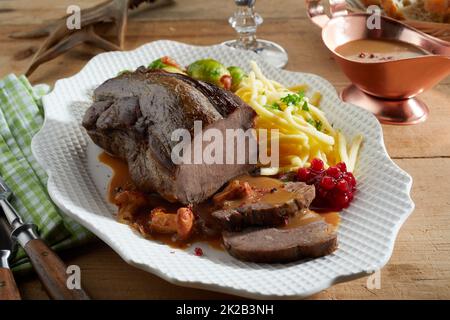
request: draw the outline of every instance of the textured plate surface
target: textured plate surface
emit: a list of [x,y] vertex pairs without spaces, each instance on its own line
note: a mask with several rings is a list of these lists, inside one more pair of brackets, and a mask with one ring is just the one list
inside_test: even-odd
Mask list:
[[[255,54],[220,46],[198,47],[170,41],[156,41],[129,52],[113,52],[97,55],[75,76],[58,81],[50,94],[44,97],[46,119],[43,129],[35,136],[32,146],[34,154],[49,175],[48,187],[50,196],[62,210],[88,228],[109,245],[128,263],[153,273],[175,284],[224,292],[254,298],[302,298],[327,288],[335,283],[350,280],[378,270],[386,264],[391,254],[399,228],[415,207],[409,196],[412,178],[391,161],[384,147],[381,127],[373,115],[364,110],[341,101],[332,85],[320,77],[310,74],[278,70],[259,60]],[[100,150],[92,143],[80,124],[81,117],[91,101],[91,93],[94,88],[123,69],[132,69],[146,64],[163,55],[172,56],[184,66],[199,58],[212,57],[228,65],[238,65],[248,70],[248,60],[256,60],[267,76],[287,85],[306,83],[315,91],[320,91],[323,95],[321,106],[332,123],[349,137],[359,133],[364,134],[364,142],[355,172],[359,183],[359,190],[350,207],[342,212],[342,223],[339,229],[339,249],[331,255],[313,260],[284,264],[267,265],[241,262],[220,251],[211,248],[205,244],[196,244],[186,250],[173,249],[163,244],[145,239],[125,225],[115,222],[114,207],[106,201],[106,188],[110,171],[98,162],[97,157]],[[204,257],[197,257],[192,253],[197,246],[203,248]]]

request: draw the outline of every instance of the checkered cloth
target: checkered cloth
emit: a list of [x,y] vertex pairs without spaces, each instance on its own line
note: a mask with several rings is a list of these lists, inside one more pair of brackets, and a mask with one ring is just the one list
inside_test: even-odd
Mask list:
[[[44,118],[44,114],[41,102],[41,97],[49,92],[50,88],[46,85],[39,85],[32,87],[26,77],[22,76],[18,77],[12,74],[0,80],[0,174],[12,190],[15,195],[11,202],[25,222],[37,224],[41,235],[53,249],[60,250],[79,245],[93,239],[92,234],[69,218],[62,215],[60,211],[50,199],[46,189],[47,177],[34,158],[31,151],[31,142],[32,138],[42,126]],[[23,251],[19,251],[13,264],[16,270],[27,269],[29,265]]]

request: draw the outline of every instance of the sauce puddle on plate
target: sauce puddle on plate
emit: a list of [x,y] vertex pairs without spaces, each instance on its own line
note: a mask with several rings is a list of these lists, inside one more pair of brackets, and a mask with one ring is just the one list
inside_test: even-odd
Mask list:
[[361,39],[348,42],[336,48],[335,51],[339,54],[351,60],[361,62],[378,62],[396,60],[418,57],[431,54],[423,49],[402,41],[366,39]]
[[121,159],[110,155],[106,152],[102,152],[98,157],[100,162],[106,165],[111,168],[112,172],[112,176],[109,182],[108,191],[108,200],[113,203],[116,193],[120,190],[135,190],[135,187],[130,176],[127,163]]
[[[112,175],[108,188],[108,200],[113,203],[116,194],[122,190],[136,190],[130,176],[127,163],[120,159],[110,155],[103,151],[99,156],[99,161],[112,169]],[[147,238],[161,242],[173,248],[185,249],[191,246],[191,243],[198,242],[203,242],[215,249],[224,250],[220,235],[215,235],[211,236],[199,234],[194,234],[188,242],[173,241],[172,235],[154,233],[150,235],[146,235]],[[291,217],[286,225],[279,228],[293,228],[323,219],[337,230],[340,220],[339,212],[317,213],[311,210],[306,210],[303,214],[299,214],[295,217]],[[280,188],[284,183],[267,177],[259,177],[243,176],[238,178],[239,180],[246,181],[252,186],[261,189],[265,189]],[[283,202],[291,197],[290,192],[282,192],[277,194],[276,199],[271,193],[267,193],[260,199],[274,204]],[[198,212],[199,216],[210,215],[211,212],[209,204],[198,205]],[[138,214],[134,222],[142,225],[148,222],[149,213]],[[235,203],[231,203],[230,207],[237,207],[243,200],[239,200]],[[167,204],[172,207],[174,204]],[[148,212],[152,209],[148,207]]]

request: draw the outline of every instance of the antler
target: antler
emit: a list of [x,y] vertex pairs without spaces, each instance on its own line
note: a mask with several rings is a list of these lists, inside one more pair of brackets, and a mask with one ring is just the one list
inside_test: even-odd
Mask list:
[[[28,76],[41,64],[52,59],[66,52],[72,48],[82,43],[88,43],[107,51],[112,50],[121,50],[123,47],[128,15],[128,9],[134,9],[144,2],[153,3],[157,0],[109,0],[91,8],[85,9],[80,11],[81,21],[81,28],[72,30],[68,29],[66,23],[67,15],[64,17],[41,28],[30,32],[10,34],[10,37],[18,39],[31,38],[48,37],[37,51],[25,73]],[[116,32],[117,44],[112,42],[97,34],[95,30],[95,26],[104,22],[113,23]],[[173,0],[160,0],[154,7],[173,3]]]

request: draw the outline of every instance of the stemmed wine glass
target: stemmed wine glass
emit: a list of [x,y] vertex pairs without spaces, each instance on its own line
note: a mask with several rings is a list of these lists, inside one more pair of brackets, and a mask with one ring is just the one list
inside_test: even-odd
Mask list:
[[222,44],[239,49],[252,50],[268,62],[277,67],[281,68],[285,66],[288,60],[288,55],[284,48],[277,44],[271,41],[258,39],[256,37],[256,29],[263,22],[263,18],[254,11],[255,1],[257,0],[235,0],[237,7],[237,9],[233,15],[229,19],[230,25],[235,29],[238,34],[238,39],[227,41]]

